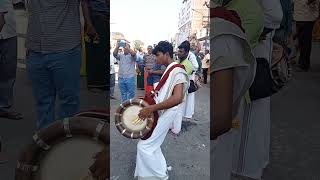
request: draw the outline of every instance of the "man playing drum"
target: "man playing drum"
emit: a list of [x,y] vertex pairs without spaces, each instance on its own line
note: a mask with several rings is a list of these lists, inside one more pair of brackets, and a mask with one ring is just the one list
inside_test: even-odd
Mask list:
[[[163,155],[160,147],[170,129],[175,129],[175,133],[180,130],[181,124],[177,126],[176,119],[182,119],[182,104],[185,100],[189,84],[188,76],[185,70],[180,67],[175,67],[169,74],[167,81],[165,83],[154,98],[156,103],[142,109],[139,114],[139,118],[144,119],[148,118],[152,113],[158,111],[159,115],[158,123],[149,139],[138,141],[137,150],[137,155],[135,172],[134,176],[141,180],[149,180],[153,179],[162,180],[167,180],[168,178],[166,161]],[[160,65],[164,65],[167,67],[165,73],[173,66],[177,64],[177,63],[173,61],[173,47],[169,42],[161,41],[152,52],[156,55],[156,63]]]

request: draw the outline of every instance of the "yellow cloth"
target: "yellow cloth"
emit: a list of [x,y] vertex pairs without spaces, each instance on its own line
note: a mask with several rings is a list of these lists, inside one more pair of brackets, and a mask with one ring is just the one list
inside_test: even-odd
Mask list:
[[186,71],[189,76],[192,75],[192,71],[193,67],[191,62],[187,59],[185,60],[184,60],[181,64],[179,60],[177,60],[177,63],[184,65]]

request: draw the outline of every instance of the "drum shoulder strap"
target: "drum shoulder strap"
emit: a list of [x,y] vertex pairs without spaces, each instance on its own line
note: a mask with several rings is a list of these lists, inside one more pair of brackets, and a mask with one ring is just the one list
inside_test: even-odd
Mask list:
[[160,80],[155,90],[155,91],[159,91],[165,83],[169,76],[172,70],[176,68],[180,68],[185,69],[184,65],[178,64],[174,64],[176,65],[171,66],[168,70],[163,76]]

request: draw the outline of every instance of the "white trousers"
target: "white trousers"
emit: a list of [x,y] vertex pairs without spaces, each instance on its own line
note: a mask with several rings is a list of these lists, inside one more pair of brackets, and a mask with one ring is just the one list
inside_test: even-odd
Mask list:
[[[186,102],[185,107],[184,117],[190,119],[191,119],[194,114],[195,104],[195,92],[191,93],[188,93]],[[192,74],[190,77],[191,80],[194,80],[195,78],[195,74]]]

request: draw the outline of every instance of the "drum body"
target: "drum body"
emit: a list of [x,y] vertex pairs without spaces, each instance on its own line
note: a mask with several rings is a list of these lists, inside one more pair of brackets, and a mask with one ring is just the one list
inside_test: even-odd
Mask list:
[[57,121],[48,127],[37,132],[33,137],[33,142],[27,145],[20,155],[17,165],[15,177],[16,180],[69,180],[73,179],[78,180],[88,180],[93,179],[89,172],[89,168],[96,160],[92,158],[98,153],[105,149],[109,150],[109,123],[105,121],[109,119],[109,114],[105,114],[105,118],[101,119],[82,116],[67,118],[61,121]]
[[151,117],[144,120],[139,119],[138,115],[141,109],[148,106],[148,103],[142,99],[131,99],[120,105],[120,106],[117,110],[115,116],[115,124],[119,132],[124,136],[128,138],[135,139],[141,138],[148,134],[152,129],[154,124],[154,117],[153,113]]

